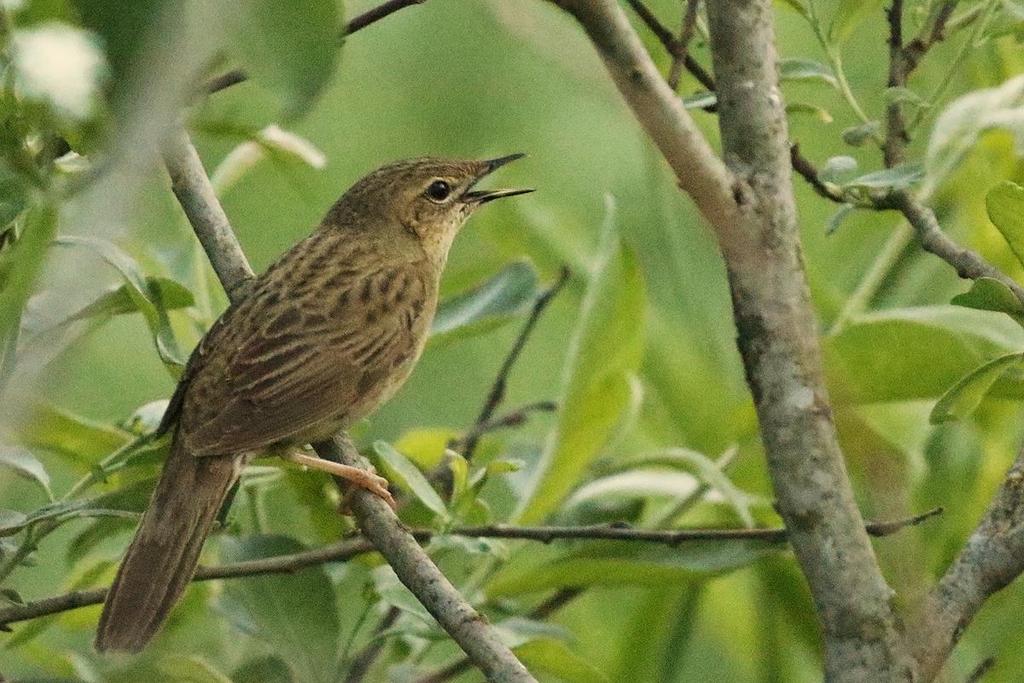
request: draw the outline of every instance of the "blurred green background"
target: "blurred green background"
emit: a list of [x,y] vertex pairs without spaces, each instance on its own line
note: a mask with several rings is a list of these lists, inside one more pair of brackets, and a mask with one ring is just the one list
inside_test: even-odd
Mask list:
[[[622,101],[578,26],[554,7],[541,2],[428,0],[346,39],[323,91],[306,103],[257,68],[255,79],[194,102],[187,117],[201,155],[211,173],[241,142],[274,123],[322,150],[327,164],[316,169],[280,151],[256,164],[221,193],[224,206],[257,272],[313,228],[331,203],[359,176],[392,159],[425,155],[484,158],[522,151],[530,156],[503,170],[494,184],[537,187],[535,194],[489,207],[472,219],[454,246],[442,286],[446,296],[464,292],[520,259],[534,264],[542,288],[567,264],[574,275],[543,317],[511,376],[506,409],[541,400],[580,399],[569,416],[535,415],[523,427],[487,436],[475,463],[514,458],[526,463],[515,473],[492,472],[480,495],[493,512],[452,513],[454,521],[507,521],[517,509],[530,521],[662,523],[680,526],[776,524],[751,402],[736,349],[725,274],[712,239]],[[928,423],[937,398],[981,362],[1024,348],[1024,333],[1007,317],[947,305],[968,287],[949,267],[900,238],[896,213],[852,212],[830,236],[825,229],[837,208],[795,181],[809,277],[822,328],[835,413],[858,499],[867,518],[898,518],[942,505],[944,515],[874,544],[903,605],[913,605],[947,565],[980,515],[1019,445],[1022,378],[1010,372],[974,412],[955,422]],[[744,544],[671,548],[585,543],[470,542],[453,538],[430,546],[444,569],[505,629],[543,680],[810,681],[820,679],[819,635],[806,588],[789,552]],[[90,649],[98,607],[77,610],[0,635],[0,672],[10,680],[312,680],[340,680],[391,604],[402,611],[368,680],[411,680],[454,660],[457,654],[373,557],[289,576],[194,586],[159,640],[141,659],[101,658]],[[144,96],[190,59],[145,58],[174,43],[156,17],[164,3],[30,2],[8,13],[7,38],[51,20],[87,27],[102,37],[114,66],[108,101],[89,122],[71,125],[40,115],[41,126],[78,130],[77,151],[123,164],[125,217],[106,226],[88,211],[106,189],[98,182],[61,206],[58,234],[102,237],[126,251],[146,275],[172,278],[194,292],[196,305],[168,313],[179,344],[187,352],[225,301],[205,265],[152,151],[116,162],[120,127],[133,125],[133,107],[161,106]],[[925,98],[949,76],[950,86],[924,114],[908,156],[926,163],[921,183],[947,232],[1018,278],[1022,268],[986,215],[985,194],[1003,179],[1021,181],[1021,86],[997,103],[988,91],[1024,72],[1019,3],[997,3],[987,33],[975,37],[971,23],[934,48],[910,83]],[[18,373],[2,403],[4,440],[39,458],[58,497],[130,433],[119,427],[143,404],[167,398],[174,387],[143,316],[130,313],[77,337],[44,370]],[[524,317],[517,312],[435,340],[401,393],[355,432],[362,445],[385,439],[420,465],[439,457],[445,438],[471,426]],[[226,529],[207,546],[206,564],[332,542],[342,530],[328,483],[316,473],[259,469],[243,488]],[[73,518],[40,542],[31,565],[15,568],[2,583],[26,601],[108,582],[134,524],[130,520]],[[791,136],[811,160],[848,155],[860,162],[854,177],[881,168],[877,148],[844,144],[843,130],[860,124],[829,77],[786,79],[786,102],[813,105],[791,112]],[[965,635],[948,668],[950,680],[961,680],[986,656],[998,659],[987,681],[1020,681],[1024,655],[1014,636],[1023,593],[1017,584],[993,597]],[[68,246],[49,258],[25,318],[59,320],[123,281],[90,250]],[[817,2],[820,17],[864,6],[841,51],[851,87],[870,118],[884,116],[887,52],[881,3]],[[226,56],[219,68],[256,58],[231,38],[231,13],[186,3],[186,46]],[[828,62],[805,17],[778,3],[778,45],[782,57]],[[949,102],[966,95],[984,112],[1008,112],[991,130],[932,129]],[[0,507],[27,513],[48,502],[38,484],[0,469]],[[517,619],[561,586],[587,588],[546,623]],[[95,497],[150,481],[157,465],[151,457],[93,487]],[[678,26],[681,2],[653,0],[648,5],[670,26]],[[725,483],[707,472],[713,460],[735,448]],[[908,34],[926,18],[930,2],[908,2]],[[605,437],[574,452],[572,428],[595,430]],[[660,68],[670,61],[648,30],[636,24]],[[709,490],[677,515],[665,515],[703,481]],[[718,137],[714,114],[690,110],[712,142]],[[879,275],[860,308],[849,301],[871,271]],[[539,508],[535,473],[547,476],[552,508]],[[410,509],[410,523],[444,525],[421,504]],[[351,1],[323,11],[351,17],[373,4]],[[642,459],[668,448],[688,449],[684,458]],[[281,9],[279,31],[308,15]],[[691,51],[710,68],[707,46],[698,34]],[[5,558],[17,549],[23,532],[2,539]],[[963,2],[957,12],[988,11],[988,2]],[[697,94],[701,86],[684,75],[681,96]],[[590,368],[606,383],[579,388]],[[964,144],[955,154],[942,146],[943,134]],[[580,313],[588,289],[598,301]],[[271,610],[269,594],[290,606]]]

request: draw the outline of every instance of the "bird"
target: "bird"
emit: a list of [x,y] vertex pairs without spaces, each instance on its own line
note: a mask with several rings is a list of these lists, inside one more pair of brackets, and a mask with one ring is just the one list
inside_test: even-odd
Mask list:
[[460,160],[426,157],[394,162],[369,173],[346,191],[327,212],[317,228],[259,275],[213,324],[191,354],[155,435],[172,434],[169,454],[149,502],[105,600],[94,643],[98,651],[140,652],[156,635],[193,577],[204,541],[247,461],[261,453],[279,454],[304,466],[341,476],[392,503],[387,480],[373,472],[324,460],[299,450],[305,445],[325,439],[369,415],[401,388],[422,353],[437,306],[440,280],[454,237],[472,213],[494,200],[524,194],[533,189],[477,190],[477,182],[523,153],[486,160]]

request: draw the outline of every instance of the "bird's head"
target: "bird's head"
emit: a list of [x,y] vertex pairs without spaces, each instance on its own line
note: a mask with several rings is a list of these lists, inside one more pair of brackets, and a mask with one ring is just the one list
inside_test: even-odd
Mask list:
[[[325,221],[341,226],[352,224],[362,229],[381,231],[383,237],[405,241],[413,237],[429,256],[443,262],[458,230],[476,209],[493,200],[531,192],[533,189],[512,189],[482,190],[475,187],[480,180],[502,166],[524,156],[520,153],[489,160],[453,160],[427,157],[396,162],[382,167],[362,178],[345,193]],[[397,234],[387,234],[398,228]]]

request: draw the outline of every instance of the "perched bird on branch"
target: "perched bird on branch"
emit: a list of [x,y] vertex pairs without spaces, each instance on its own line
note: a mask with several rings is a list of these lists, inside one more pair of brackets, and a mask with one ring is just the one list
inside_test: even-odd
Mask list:
[[356,183],[330,209],[318,228],[274,263],[213,325],[191,356],[158,431],[174,430],[169,458],[105,602],[96,637],[96,649],[138,651],[156,634],[193,576],[203,543],[226,497],[248,459],[269,449],[304,465],[341,476],[393,503],[385,479],[371,472],[323,460],[296,450],[305,444],[322,440],[371,413],[404,383],[423,350],[437,305],[440,277],[455,234],[476,209],[492,200],[532,190],[474,190],[478,180],[522,154],[483,161],[461,161],[426,158],[402,161],[378,169]]

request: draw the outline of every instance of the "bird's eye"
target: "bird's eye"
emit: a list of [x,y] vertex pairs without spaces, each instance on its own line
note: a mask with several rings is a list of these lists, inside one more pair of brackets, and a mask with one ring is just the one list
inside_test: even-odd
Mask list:
[[448,182],[441,180],[435,180],[427,187],[426,194],[428,198],[436,202],[443,202],[450,196],[452,189]]

